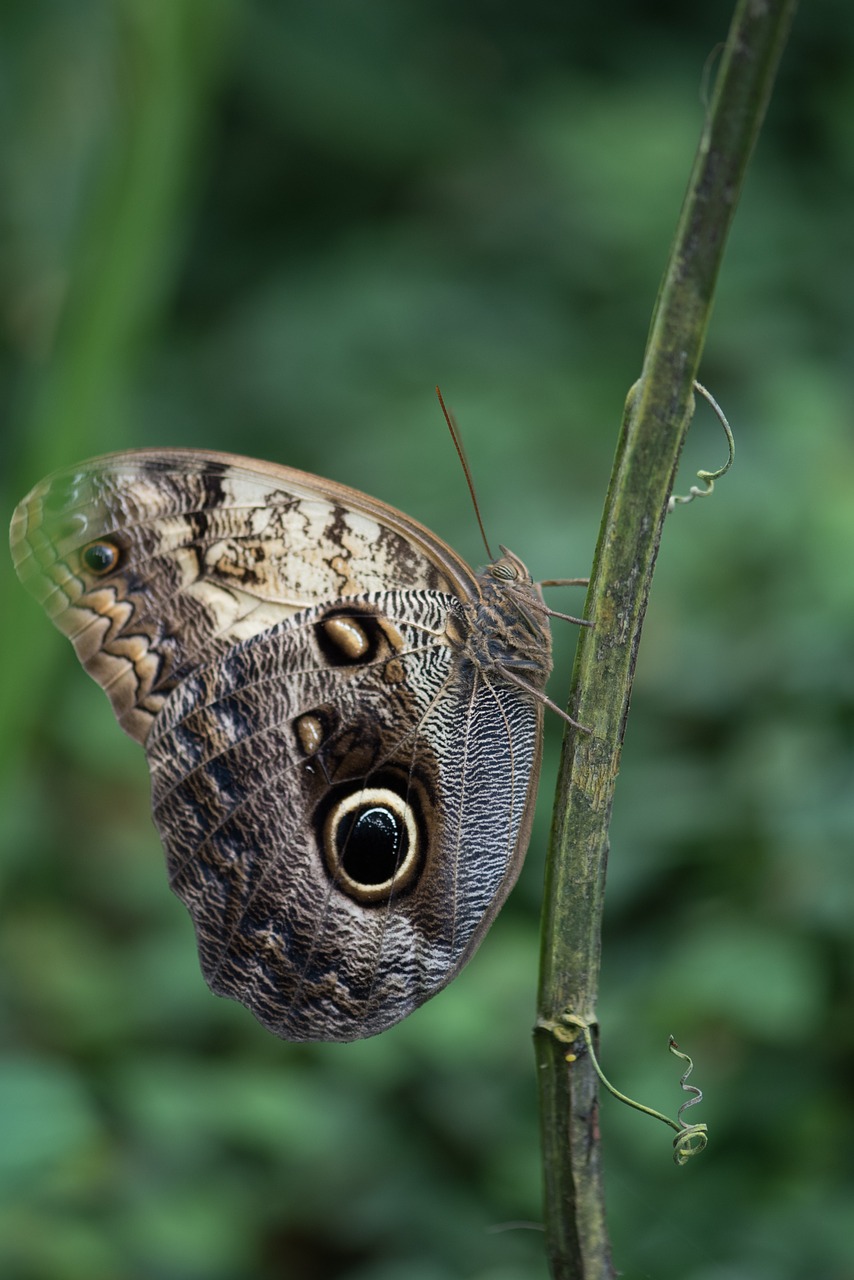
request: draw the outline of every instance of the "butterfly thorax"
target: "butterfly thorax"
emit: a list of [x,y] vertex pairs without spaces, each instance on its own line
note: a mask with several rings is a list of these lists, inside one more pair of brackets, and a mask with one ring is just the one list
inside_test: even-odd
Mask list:
[[485,674],[514,676],[536,690],[543,690],[552,668],[551,637],[547,614],[540,591],[523,563],[502,546],[503,555],[477,574],[480,599],[461,602],[458,623],[449,633],[451,641],[459,653],[462,672],[475,670]]

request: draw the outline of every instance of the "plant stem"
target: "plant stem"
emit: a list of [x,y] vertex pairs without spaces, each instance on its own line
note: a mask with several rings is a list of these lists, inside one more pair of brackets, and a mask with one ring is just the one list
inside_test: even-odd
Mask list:
[[569,704],[570,715],[593,730],[589,735],[569,731],[565,739],[546,877],[536,1049],[541,1104],[547,1245],[554,1280],[597,1280],[615,1275],[605,1223],[598,1124],[598,1081],[579,1037],[567,1061],[572,1034],[563,1020],[568,1013],[594,1026],[609,823],[640,636],[670,491],[692,412],[692,391],[711,311],[714,288],[747,165],[760,128],[795,7],[795,0],[738,0],[654,315],[640,379],[628,397],[593,565],[586,612],[596,626],[580,634]]

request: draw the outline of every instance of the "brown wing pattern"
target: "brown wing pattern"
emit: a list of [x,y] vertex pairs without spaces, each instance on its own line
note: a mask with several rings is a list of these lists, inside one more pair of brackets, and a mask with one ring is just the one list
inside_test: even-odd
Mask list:
[[[11,528],[12,553],[21,580],[74,645],[83,666],[108,693],[122,728],[143,743],[166,695],[188,670],[316,602],[360,595],[389,585],[459,590],[458,569],[470,573],[447,548],[444,566],[423,541],[419,525],[404,533],[405,518],[374,501],[370,512],[341,504],[346,490],[286,468],[250,467],[244,460],[187,451],[141,451],[97,459],[43,481],[16,509]],[[85,560],[100,548],[115,548],[115,565],[91,568]]]
[[[192,913],[204,975],[213,991],[240,1000],[274,1033],[293,1040],[348,1040],[382,1031],[441,989],[469,958],[513,884],[527,844],[540,760],[541,705],[503,677],[489,634],[498,617],[502,652],[508,626],[495,580],[478,579],[442,542],[400,513],[354,491],[283,468],[190,451],[141,451],[96,460],[42,482],[19,506],[12,523],[12,552],[22,580],[73,643],[84,666],[108,692],[121,725],[145,745],[151,771],[154,817],[166,850],[171,885]],[[533,627],[527,611],[522,625],[529,654]]]
[[[289,1039],[347,1040],[381,1031],[406,1015],[449,982],[473,950],[515,880],[519,836],[539,755],[539,708],[502,687],[460,683],[455,677],[453,651],[434,638],[453,599],[437,593],[395,591],[358,602],[363,610],[381,607],[405,643],[393,656],[381,650],[369,664],[327,668],[317,639],[318,611],[311,610],[239,646],[183,683],[158,717],[149,743],[154,815],[166,848],[172,887],[186,903],[194,919],[203,971],[213,990],[243,1001],[270,1030]],[[389,847],[404,831],[404,822],[382,831],[351,868],[346,840],[340,860],[329,835],[330,817],[354,804],[359,816],[377,809],[411,818],[411,842],[403,854]],[[313,751],[306,754],[299,726],[307,715],[323,724]]]

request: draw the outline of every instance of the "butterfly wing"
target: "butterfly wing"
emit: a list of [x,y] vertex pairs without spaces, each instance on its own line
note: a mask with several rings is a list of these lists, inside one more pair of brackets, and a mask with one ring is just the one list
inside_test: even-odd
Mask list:
[[122,728],[143,743],[166,696],[192,668],[310,605],[398,585],[470,593],[476,586],[466,565],[429,532],[375,499],[291,469],[220,454],[183,450],[151,450],[108,455],[43,480],[15,510],[11,530],[11,551],[20,579],[73,644],[83,665],[108,694]]
[[270,1029],[288,1039],[347,1040],[383,1031],[444,986],[472,953],[515,879],[527,841],[539,765],[541,709],[516,689],[459,663],[459,602],[477,597],[478,580],[444,543],[399,512],[356,492],[286,468],[193,451],[139,451],[95,460],[43,482],[17,509],[12,526],[13,554],[20,577],[75,646],[83,665],[108,692],[121,725],[145,745],[152,776],[154,816],[166,850],[171,884],[193,915],[204,976],[214,991],[241,1000]]

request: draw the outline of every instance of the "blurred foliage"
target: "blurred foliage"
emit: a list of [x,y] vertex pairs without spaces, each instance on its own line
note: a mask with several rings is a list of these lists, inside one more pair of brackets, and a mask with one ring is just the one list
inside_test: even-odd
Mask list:
[[[419,517],[475,562],[481,556],[470,506],[431,389],[439,380],[464,433],[489,528],[544,577],[582,573],[590,560],[625,391],[639,368],[646,328],[701,122],[704,64],[729,23],[728,4],[511,5],[503,0],[321,0],[286,6],[267,0],[6,0],[0,58],[2,229],[2,479],[5,512],[48,469],[113,448],[162,444],[209,446],[279,460],[363,488]],[[667,1131],[605,1099],[602,1114],[615,1258],[624,1275],[670,1280],[851,1280],[854,837],[854,611],[852,607],[854,14],[839,0],[800,13],[727,257],[702,375],[735,425],[739,457],[712,499],[677,511],[668,522],[642,648],[614,821],[601,1007],[603,1065],[618,1086],[672,1114],[680,1101],[667,1033],[694,1056],[712,1142],[688,1169],[673,1168]],[[475,959],[449,990],[391,1033],[354,1046],[291,1046],[272,1039],[240,1007],[212,998],[200,980],[189,919],[168,892],[148,811],[145,762],[2,563],[2,928],[0,932],[0,1273],[12,1280],[273,1280],[535,1280],[544,1277],[540,1209],[532,1025],[541,874],[560,726],[549,724],[540,811],[521,883]],[[720,430],[701,406],[678,486],[726,457]],[[553,693],[567,689],[573,636],[559,630]]]

